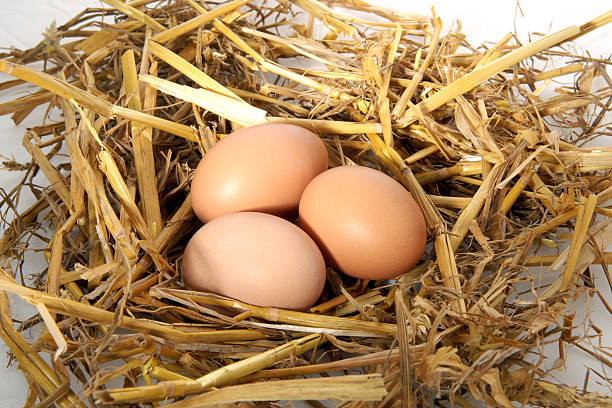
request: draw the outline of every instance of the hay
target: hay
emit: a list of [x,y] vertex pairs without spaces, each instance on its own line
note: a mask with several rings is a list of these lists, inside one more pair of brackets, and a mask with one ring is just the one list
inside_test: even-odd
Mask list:
[[[612,83],[605,69],[611,62],[570,54],[561,45],[611,21],[612,12],[520,46],[509,34],[489,48],[470,48],[459,32],[442,35],[442,23],[438,17],[406,16],[353,0],[341,4],[364,17],[348,16],[316,0],[211,2],[103,0],[111,8],[87,9],[51,34],[58,42],[43,41],[31,50],[12,50],[1,55],[0,70],[17,78],[0,85],[6,91],[26,81],[41,87],[39,92],[0,105],[0,111],[19,123],[37,106],[48,103],[62,111],[65,120],[28,129],[22,143],[33,159],[28,164],[6,162],[7,168],[26,171],[26,178],[2,200],[2,214],[10,219],[0,239],[0,302],[1,334],[29,383],[28,406],[77,406],[172,403],[180,407],[300,398],[319,408],[318,399],[340,399],[342,407],[421,407],[434,398],[464,407],[479,399],[488,406],[511,407],[513,403],[552,407],[612,406],[612,398],[556,383],[528,357],[545,343],[558,342],[560,367],[567,347],[575,346],[612,368],[606,346],[573,335],[575,298],[592,297],[612,313],[601,292],[612,288],[607,266],[612,258],[605,250],[612,241],[611,208],[606,204],[612,197],[612,148],[584,148],[585,142],[609,133],[604,119],[612,102]],[[180,261],[186,241],[199,226],[192,213],[188,187],[194,167],[215,142],[238,127],[267,122],[293,123],[316,131],[326,143],[333,166],[356,163],[385,170],[411,191],[425,214],[431,243],[419,266],[390,282],[359,281],[331,271],[323,297],[308,313],[257,307],[214,295],[187,291],[180,281]],[[15,294],[37,307],[43,332],[31,343],[12,325],[5,293]],[[22,257],[32,235],[46,240],[48,268],[43,271],[10,270],[8,261]],[[551,79],[574,74],[575,87],[563,87],[546,100],[541,92]],[[21,190],[30,188],[38,201],[23,213],[14,212]],[[589,274],[590,264],[602,264],[610,287],[595,287]],[[40,170],[50,187],[39,191],[28,180]],[[555,58],[555,69],[537,70],[533,61]],[[71,166],[53,164],[62,147],[67,151]],[[541,247],[563,246],[568,236],[567,248],[555,255],[541,252]],[[538,286],[541,271],[554,278],[549,285]],[[594,78],[606,80],[608,86],[595,88]],[[570,138],[561,138],[553,126],[562,127]],[[297,58],[302,68],[292,68],[287,59]],[[44,73],[29,66],[44,60]],[[24,274],[39,275],[28,287]],[[51,353],[51,365],[42,360],[40,353]],[[592,369],[608,385],[611,380]],[[340,370],[345,376],[327,376]]]

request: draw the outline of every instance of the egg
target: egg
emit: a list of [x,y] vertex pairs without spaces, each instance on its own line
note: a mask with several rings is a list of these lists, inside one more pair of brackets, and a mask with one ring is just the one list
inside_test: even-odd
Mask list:
[[271,123],[244,128],[225,137],[203,156],[194,173],[191,186],[192,205],[195,213],[201,221],[206,222],[223,215],[243,211],[252,211],[268,213],[282,217],[291,217],[296,215],[300,198],[306,186],[314,177],[327,169],[328,165],[327,150],[319,137],[308,130],[294,125]]
[[353,277],[368,279],[388,279],[406,272],[416,265],[425,250],[427,233],[423,215],[418,205],[407,190],[394,179],[379,171],[361,166],[343,166],[331,169],[317,176],[307,187],[302,196],[299,207],[299,217],[301,226],[315,240],[328,263],[335,268]]
[[298,310],[303,310],[313,305],[321,294],[326,278],[326,271],[323,256],[313,240],[302,230],[287,220],[268,214],[253,212],[241,212],[227,215],[217,218],[201,227],[191,238],[185,249],[182,262],[183,281],[191,290],[210,292],[236,299],[253,305]]

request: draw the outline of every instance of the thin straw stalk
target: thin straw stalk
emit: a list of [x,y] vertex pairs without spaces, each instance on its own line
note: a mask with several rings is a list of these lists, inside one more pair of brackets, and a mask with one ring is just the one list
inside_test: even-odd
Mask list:
[[547,186],[537,173],[533,173],[531,177],[529,178],[528,183],[534,192],[538,193],[540,198],[539,199],[542,203],[553,215],[557,215],[557,210],[555,206],[555,196],[551,189]]
[[96,393],[96,398],[99,403],[107,404],[133,402],[156,401],[189,395],[231,382],[238,378],[274,364],[292,354],[299,355],[317,346],[322,341],[322,337],[316,333],[308,336],[292,341],[249,358],[227,365],[195,380],[181,380],[162,382],[154,385],[130,388],[104,390]]
[[[379,100],[379,107],[381,107],[385,104],[389,105],[389,98],[391,98],[391,94],[389,94],[389,88],[393,71],[392,67],[393,67],[396,60],[398,49],[402,38],[403,32],[402,27],[398,25],[395,30],[394,36],[388,48],[386,61],[384,66],[389,67],[381,78],[381,81],[379,93],[386,97]],[[388,116],[388,125],[389,131],[390,133],[392,124],[390,106],[386,106],[384,111],[386,116]]]
[[80,181],[90,197],[96,197],[96,211],[102,212],[101,213],[107,228],[115,238],[121,245],[126,254],[128,260],[133,260],[136,255],[136,251],[132,244],[128,239],[128,235],[116,214],[110,203],[102,185],[96,182],[95,174],[91,167],[81,152],[79,144],[76,138],[76,121],[72,105],[64,99],[60,99],[60,104],[67,122],[72,130],[67,133],[65,138],[70,157],[75,166],[74,169]]
[[155,31],[162,31],[166,29],[165,27],[146,14],[129,4],[127,4],[118,0],[101,0],[104,2],[119,11],[145,24],[150,27]]
[[[258,53],[221,21],[216,18],[213,22],[214,27],[255,60],[256,64],[251,67],[254,69],[258,69],[276,74],[301,84],[317,90],[333,98],[346,101],[350,101],[356,99],[355,97],[342,91],[336,90],[307,77],[296,73],[280,65],[266,59]],[[356,101],[356,106],[363,112],[367,112],[367,105],[363,100]]]
[[532,166],[529,166],[523,173],[504,198],[500,207],[500,213],[504,215],[508,213],[511,208],[529,183],[529,181],[533,174],[532,170]]
[[214,406],[218,404],[225,404],[242,401],[308,400],[326,400],[330,399],[342,401],[379,401],[387,394],[382,377],[378,375],[347,375],[338,377],[311,378],[295,380],[283,380],[271,382],[263,382],[232,386],[209,392],[168,405],[173,408],[180,408]]
[[198,140],[194,135],[193,131],[190,127],[145,113],[118,106],[113,106],[112,109],[113,115],[138,122],[143,124],[178,136],[190,141],[196,142]]
[[466,197],[439,196],[437,195],[428,195],[428,196],[432,203],[438,207],[445,208],[464,209],[472,202],[472,198]]
[[205,304],[237,308],[244,310],[249,311],[251,316],[267,320],[273,322],[280,322],[302,326],[318,328],[329,328],[370,332],[378,334],[392,335],[396,333],[396,327],[394,324],[362,321],[352,319],[298,312],[281,309],[260,307],[233,300],[202,294],[195,294],[188,292],[166,289],[162,293],[161,290],[156,290],[162,296],[172,294],[183,299]]
[[[41,213],[49,206],[49,202],[46,197],[43,197],[38,200],[27,209],[20,214],[17,220],[21,220],[21,223],[28,224],[34,221],[40,213]],[[5,229],[0,239],[0,256],[4,256],[11,245],[12,241],[17,238],[17,228],[20,223],[14,221],[9,228]]]
[[[24,338],[13,328],[11,319],[8,313],[8,305],[7,298],[5,293],[0,293],[0,336],[11,350],[21,366],[47,395],[57,395],[55,402],[61,407],[64,408],[76,407],[81,408],[87,408],[75,395],[69,388],[65,388],[61,394],[54,394],[59,390],[64,388],[64,379],[59,378],[57,375]],[[6,271],[0,269],[0,273],[6,274]],[[6,279],[2,276],[0,279]]]
[[[386,363],[390,364],[399,361],[399,350],[395,349],[373,353],[366,355],[329,362],[296,367],[269,369],[252,374],[241,379],[240,381],[248,382],[265,379],[302,376],[362,367],[372,367]],[[411,359],[414,361],[419,361],[421,357],[421,353],[423,349],[423,345],[415,345],[410,347]]]
[[251,92],[235,88],[226,88],[230,91],[242,98],[248,98],[265,102],[279,106],[284,108],[301,116],[306,116],[309,114],[309,110],[301,107],[301,106],[288,102],[280,100],[253,92]]
[[151,39],[159,43],[165,43],[182,35],[189,32],[230,12],[237,9],[251,0],[235,0],[209,11],[202,8],[198,10],[203,13],[199,16],[171,28],[158,33]]
[[70,202],[70,190],[65,179],[55,167],[51,164],[46,156],[39,147],[31,142],[31,138],[34,137],[38,138],[36,135],[29,131],[25,133],[23,140],[23,146],[31,155],[45,175],[50,184],[51,188],[53,188],[63,202]]
[[[60,102],[68,128],[73,129],[66,134],[65,141],[71,160],[79,165],[79,169],[75,169],[76,176],[83,188],[88,194],[91,212],[89,216],[91,227],[95,229],[96,239],[101,239],[103,243],[108,239],[107,230],[121,247],[117,251],[121,251],[129,263],[135,259],[136,250],[130,241],[124,225],[116,214],[105,193],[103,186],[103,176],[97,165],[91,166],[80,149],[78,140],[86,135],[91,138],[91,129],[87,129],[87,119],[81,120],[77,128],[73,106],[66,100],[60,98]],[[93,148],[88,152],[91,160],[95,162],[95,152]],[[111,258],[110,251],[107,246],[105,257]],[[81,110],[81,114],[85,117],[89,115]]]
[[599,27],[601,27],[611,22],[612,22],[612,10],[610,10],[581,25],[580,28],[580,32],[573,37],[570,38],[569,41],[572,41],[594,30]]
[[584,64],[580,63],[575,63],[573,64],[554,69],[534,74],[528,77],[524,77],[519,80],[520,83],[528,83],[532,81],[535,82],[541,81],[554,78],[561,76],[579,72],[581,72],[585,69]]
[[[158,235],[162,227],[162,221],[157,188],[155,165],[153,150],[153,128],[132,121],[131,129],[133,153],[139,192],[145,218],[152,238]],[[134,55],[131,49],[122,55],[122,65],[126,95],[131,95],[128,100],[128,107],[135,110],[141,110],[141,103]],[[145,85],[144,110],[151,110],[155,106],[156,94],[154,88]],[[156,70],[156,63],[150,68],[153,74]]]
[[577,216],[578,212],[577,207],[573,207],[568,209],[562,213],[550,219],[534,228],[529,231],[526,231],[517,238],[517,242],[526,241],[531,238],[539,236],[553,229],[557,228],[566,222]]
[[96,51],[110,43],[122,34],[122,32],[131,32],[138,29],[143,26],[143,22],[131,20],[127,20],[113,25],[112,25],[107,29],[103,29],[96,32],[76,45],[75,49],[82,51],[86,55],[90,55]]
[[436,50],[438,46],[439,38],[442,28],[442,23],[441,18],[437,17],[433,19],[434,32],[429,43],[429,49],[424,61],[420,65],[416,74],[411,79],[409,84],[403,91],[399,101],[396,104],[392,112],[393,117],[398,118],[402,117],[405,111],[407,106],[418,86],[422,80],[426,70],[428,69],[436,53]]
[[36,307],[42,319],[46,326],[48,331],[53,338],[57,346],[57,349],[54,355],[54,361],[57,361],[60,356],[67,350],[67,343],[53,316],[49,312],[44,304],[38,303]]
[[148,226],[136,204],[132,195],[116,164],[111,155],[108,151],[102,150],[98,155],[101,170],[106,176],[112,188],[122,205],[122,209],[126,211],[132,224],[139,233],[143,240],[151,240],[152,236]]
[[178,98],[195,104],[220,116],[244,126],[249,126],[266,123],[266,112],[258,108],[254,107],[235,97],[229,96],[204,89],[197,89],[183,85],[179,85],[169,81],[148,75],[140,75],[139,79],[143,82],[163,92]]
[[[570,253],[571,247],[567,247],[557,258],[548,269],[552,271],[560,271],[563,267],[563,273],[555,281],[539,294],[540,298],[548,300],[554,297],[563,287],[563,279],[575,280],[575,277],[583,273],[586,268],[589,267],[612,242],[612,223],[608,220],[592,225],[587,231],[591,238],[592,245],[585,245],[580,248],[574,268],[570,273],[570,277],[566,278],[565,270],[567,270],[567,263]],[[563,302],[558,302],[560,310],[564,307]]]
[[[527,266],[549,266],[553,264],[561,256],[557,254],[558,255],[544,255],[530,256],[523,265]],[[595,258],[591,264],[602,264],[600,263],[608,264],[612,264],[612,252],[603,252],[603,258]]]
[[[263,333],[253,330],[212,330],[208,331],[200,330],[181,330],[168,325],[145,319],[138,319],[124,316],[117,325],[121,328],[148,334],[183,343],[217,342],[262,339],[266,337]],[[18,295],[25,301],[34,305],[43,304],[51,311],[61,314],[91,321],[100,324],[110,325],[114,319],[114,313],[97,308],[74,300],[58,298],[41,292],[24,287],[8,280],[4,277],[0,277],[0,290]]]
[[454,176],[468,176],[482,174],[482,162],[477,162],[469,161],[467,162],[460,162],[451,167],[445,167],[438,169],[420,173],[416,173],[415,176],[420,185],[424,185],[433,183],[447,179]]
[[400,290],[396,290],[395,297],[395,304],[398,322],[398,346],[400,358],[402,407],[408,408],[412,408],[414,399],[413,394],[411,376],[412,367],[410,347],[411,341],[410,336],[414,334],[410,332],[413,330],[409,320],[409,306],[407,298],[404,291],[400,286]]
[[240,100],[238,96],[205,73],[194,66],[180,56],[171,51],[165,47],[152,40],[148,42],[150,52],[195,82],[201,87],[228,97]]
[[440,150],[439,149],[436,145],[431,145],[418,151],[403,160],[407,164],[412,164]]
[[463,76],[432,96],[426,99],[407,111],[399,122],[401,126],[407,126],[418,119],[411,110],[418,110],[424,114],[431,112],[451,100],[474,88],[487,79],[527,58],[570,39],[580,33],[580,29],[576,26],[572,26],[541,38],[517,49],[468,74]]
[[592,219],[597,201],[596,195],[592,194],[587,197],[588,198],[581,197],[578,211],[575,229],[569,249],[568,257],[563,275],[561,286],[561,290],[565,290],[576,277],[575,272],[574,274],[578,261],[578,257],[584,243],[588,229]]
[[131,109],[115,106],[100,98],[96,97],[65,82],[59,80],[47,74],[33,70],[27,67],[12,63],[5,60],[0,60],[0,71],[32,83],[50,91],[55,94],[62,97],[75,100],[80,104],[88,108],[101,115],[111,118],[117,116],[143,123],[148,125],[168,132],[195,142],[196,140],[191,129],[187,126],[176,123],[141,112],[135,111]]
[[62,264],[63,242],[65,235],[69,233],[84,213],[84,206],[73,213],[71,215],[66,221],[54,234],[50,243],[51,247],[51,253],[49,261],[47,284],[47,293],[53,296],[57,296],[59,294],[59,290],[62,272]]
[[[455,259],[455,251],[452,246],[452,242],[448,234],[445,233],[438,236],[434,240],[434,248],[436,253],[438,266],[442,277],[442,282],[444,286],[454,291],[454,295],[458,298],[453,304],[454,311],[465,313],[467,310],[463,296],[459,274]],[[467,207],[464,211],[467,211]]]
[[470,224],[479,214],[486,200],[498,179],[501,175],[503,170],[503,165],[496,165],[489,173],[467,207],[461,212],[450,234],[451,250],[456,251],[459,247],[469,229]]
[[485,65],[491,61],[496,59],[500,57],[503,53],[503,49],[505,48],[507,44],[513,36],[513,33],[509,32],[501,40],[497,42],[494,46],[487,50],[478,63],[477,63],[475,68],[479,68]]
[[349,135],[375,133],[382,133],[382,127],[380,123],[360,123],[331,120],[322,120],[298,118],[268,117],[266,121],[273,123],[284,123],[291,124],[306,128],[318,134],[326,134]]
[[[177,236],[182,229],[184,229],[184,224],[193,218],[193,212],[191,202],[191,197],[189,194],[170,219],[160,233],[155,239],[153,243],[153,247],[159,253],[164,252],[171,240]],[[150,256],[142,258],[136,265],[131,273],[132,280],[136,280],[146,273],[147,269],[151,266],[153,262]],[[122,287],[126,284],[127,280],[125,274],[127,271],[125,264],[120,269],[122,276],[109,288],[112,290]],[[137,288],[132,291],[132,296],[136,296],[140,291],[144,291],[154,284],[154,281],[151,281],[150,286]]]

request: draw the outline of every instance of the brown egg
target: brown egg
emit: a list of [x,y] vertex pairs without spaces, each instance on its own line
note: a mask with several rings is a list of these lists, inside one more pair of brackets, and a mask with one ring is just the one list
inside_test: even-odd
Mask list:
[[206,222],[223,215],[243,211],[257,211],[285,217],[296,216],[299,201],[305,187],[314,177],[327,169],[328,159],[326,148],[320,138],[308,130],[297,126],[285,124],[265,124],[242,129],[227,136],[218,143],[204,156],[195,170],[191,187],[192,205],[195,213],[201,221]]
[[317,176],[307,187],[300,202],[299,213],[301,226],[315,240],[329,264],[342,272],[355,277],[367,279],[385,279],[395,277],[406,272],[416,264],[424,253],[426,242],[426,224],[418,205],[407,190],[392,178],[376,170],[359,166],[344,166],[331,169]]
[[319,249],[307,234],[289,221],[267,214],[252,212],[242,212],[219,217],[200,228],[190,240],[185,250],[182,265],[183,278],[186,285],[193,290],[210,292],[233,298],[253,305],[298,310],[302,310],[312,306],[321,294],[326,278],[325,264]]

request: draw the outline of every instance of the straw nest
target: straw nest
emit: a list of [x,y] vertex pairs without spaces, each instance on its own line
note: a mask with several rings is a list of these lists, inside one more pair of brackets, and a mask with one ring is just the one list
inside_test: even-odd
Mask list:
[[[29,384],[27,406],[81,407],[101,404],[185,407],[298,399],[320,408],[320,400],[339,400],[342,407],[417,407],[457,405],[470,408],[476,399],[491,407],[512,407],[514,403],[551,407],[612,407],[612,398],[554,382],[541,367],[543,344],[558,343],[557,367],[562,366],[567,347],[578,347],[612,369],[610,350],[597,342],[597,322],[586,322],[595,337],[575,336],[574,301],[582,295],[612,311],[588,274],[590,264],[610,264],[612,253],[604,251],[612,240],[611,180],[612,148],[587,149],[582,143],[609,132],[604,117],[612,102],[608,62],[570,53],[564,44],[612,20],[612,12],[522,45],[510,34],[492,46],[472,48],[459,31],[442,36],[440,18],[404,15],[354,0],[339,3],[308,0],[201,2],[193,1],[103,0],[110,8],[87,9],[62,26],[51,28],[37,47],[3,53],[0,70],[17,78],[0,86],[6,90],[25,81],[40,86],[40,91],[0,105],[0,112],[20,122],[39,104],[49,103],[63,112],[63,120],[34,127],[26,131],[22,142],[33,159],[27,163],[6,162],[4,166],[24,172],[23,182],[3,196],[4,232],[0,241],[1,335]],[[411,191],[425,214],[431,244],[418,267],[390,282],[357,281],[330,270],[323,298],[307,313],[256,307],[210,294],[187,291],[181,282],[180,261],[184,245],[199,225],[192,215],[189,192],[191,174],[202,155],[220,138],[238,127],[265,122],[292,123],[312,129],[325,140],[333,166],[356,163],[385,170]],[[48,267],[43,271],[21,270],[20,262],[32,236],[46,240]],[[7,292],[37,307],[38,314],[15,329],[7,307]],[[556,77],[574,75],[575,85],[560,87],[547,99],[541,93]],[[38,201],[19,215],[15,207],[23,189],[30,189]],[[44,329],[37,338],[27,340],[21,332],[38,323]],[[43,173],[50,183],[45,189],[30,183],[36,173]],[[64,150],[70,158],[70,167],[51,159]],[[539,249],[565,244],[565,248],[547,255]],[[358,18],[333,9],[334,4],[357,12]],[[539,70],[537,62],[554,60],[555,64]],[[28,66],[44,61],[43,71]],[[594,87],[602,78],[609,86]]]

